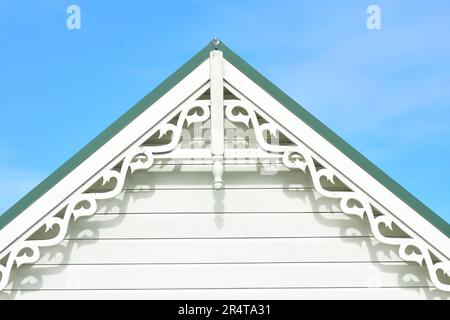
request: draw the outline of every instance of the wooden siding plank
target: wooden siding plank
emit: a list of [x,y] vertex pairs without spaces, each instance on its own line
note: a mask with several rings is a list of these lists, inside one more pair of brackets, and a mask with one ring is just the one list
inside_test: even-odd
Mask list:
[[[258,237],[331,237],[372,236],[367,222],[357,217],[350,217],[342,213],[306,213],[302,214],[290,213],[240,214],[218,213],[206,213],[202,214],[194,213],[177,214],[165,213],[155,214],[127,214],[121,215],[117,214],[97,215],[85,220],[81,220],[72,226],[69,234],[65,239],[80,239],[92,237],[99,239],[132,239],[155,238],[201,238]],[[86,230],[92,230],[95,226],[95,233],[84,232]]]
[[174,190],[142,191],[134,192],[127,191],[123,192],[115,199],[104,201],[99,201],[99,213],[108,213],[125,212],[131,213],[166,212],[170,213],[183,212],[278,212],[340,212],[339,201],[322,197],[314,191],[310,190],[251,189],[230,189],[218,191],[209,189],[205,190],[178,189]]
[[413,288],[329,288],[285,289],[237,289],[215,290],[80,290],[72,291],[68,290],[32,291],[6,291],[0,294],[0,299],[35,300],[33,299],[48,300],[63,300],[82,299],[95,300],[99,299],[162,300],[266,300],[275,300],[279,299],[290,300],[296,300],[300,299],[307,300],[327,299],[366,300],[378,299],[385,300],[402,300],[441,299],[449,299],[449,296],[427,287],[423,288],[419,287]]
[[[178,189],[182,188],[189,189],[211,189],[211,165],[203,164],[197,164],[198,169],[194,172],[177,172],[182,169],[180,165],[164,165],[162,169],[157,166],[151,169],[157,171],[143,172],[128,175],[124,185],[124,189],[129,190],[149,189],[153,190]],[[313,187],[310,177],[299,171],[289,171],[271,172],[267,169],[262,175],[260,171],[262,167],[261,163],[258,167],[259,172],[224,172],[225,188],[232,188],[245,189],[252,188],[256,189],[273,188],[283,188],[288,189],[292,186],[293,187],[309,189]],[[111,189],[108,184],[104,185],[97,183],[92,189],[99,190]],[[331,188],[334,185],[327,181],[323,181],[324,185]],[[334,188],[343,188],[342,184],[336,183]],[[183,165],[184,168],[190,165]]]
[[254,262],[343,262],[400,261],[399,257],[391,247],[380,244],[373,238],[351,238],[347,239],[333,238],[292,238],[284,239],[268,238],[250,239],[239,238],[235,239],[157,239],[135,240],[131,239],[107,240],[65,240],[58,246],[45,250],[38,264],[75,264],[126,263],[130,264],[147,263],[231,263]]
[[425,270],[403,263],[393,263],[380,268],[370,263],[342,263],[338,264],[270,264],[256,265],[252,264],[244,265],[126,265],[81,265],[63,266],[64,272],[52,273],[48,266],[34,266],[23,268],[30,280],[34,274],[43,275],[43,280],[36,283],[32,281],[23,281],[15,286],[16,289],[33,289],[37,284],[42,289],[65,290],[78,289],[185,289],[195,288],[199,289],[224,288],[234,289],[241,288],[253,289],[276,288],[325,288],[342,287],[355,288],[429,286]]

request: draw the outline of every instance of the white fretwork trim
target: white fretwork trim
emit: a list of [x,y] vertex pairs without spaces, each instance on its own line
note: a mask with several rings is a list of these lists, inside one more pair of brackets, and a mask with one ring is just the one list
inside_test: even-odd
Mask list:
[[[229,121],[244,124],[255,131],[256,140],[263,151],[282,155],[283,163],[287,168],[299,170],[310,174],[315,190],[323,197],[339,199],[341,210],[348,215],[355,215],[361,218],[367,217],[372,232],[375,238],[382,243],[398,247],[399,255],[404,261],[417,263],[427,268],[432,283],[440,290],[450,292],[450,285],[442,281],[437,274],[441,271],[444,276],[450,276],[450,262],[436,250],[407,228],[394,216],[369,198],[362,190],[352,183],[344,176],[321,159],[316,153],[301,142],[298,138],[294,137],[280,126],[270,119],[264,118],[264,122],[260,124],[261,114],[257,111],[258,107],[249,101],[245,97],[232,87],[227,85],[228,89],[241,100],[227,101],[225,108],[225,115]],[[296,146],[282,146],[266,142],[268,136],[278,138],[281,132],[294,142]],[[334,184],[336,178],[343,182],[349,190],[345,191],[331,191],[326,189],[321,182],[323,178]],[[382,234],[383,226],[393,231],[395,224],[406,236],[389,236]]]
[[[47,214],[43,213],[43,217],[0,254],[0,291],[8,285],[12,268],[37,262],[40,258],[42,248],[54,246],[61,242],[66,235],[71,221],[90,216],[96,212],[98,200],[112,199],[121,193],[127,176],[139,170],[147,170],[152,167],[154,160],[160,157],[169,159],[179,157],[183,157],[207,159],[212,161],[212,168],[218,190],[222,183],[223,166],[222,161],[234,153],[238,159],[246,152],[230,149],[214,153],[210,150],[184,151],[178,148],[181,139],[183,126],[195,123],[201,124],[211,118],[210,101],[196,100],[210,84],[206,84],[163,120],[130,146],[116,158],[79,188],[70,197]],[[224,83],[225,87],[240,100],[225,100],[224,116],[231,122],[244,124],[253,130],[259,147],[257,153],[269,157],[281,159],[285,167],[291,170],[299,170],[310,174],[315,189],[323,197],[339,199],[342,211],[347,214],[367,218],[373,235],[382,243],[398,247],[400,257],[407,262],[414,262],[427,268],[431,281],[439,289],[450,293],[450,284],[444,283],[438,273],[445,277],[450,274],[450,263],[447,258],[422,238],[394,214],[365,193],[363,189],[354,183],[301,140],[301,134],[293,134],[266,113],[271,109],[261,103],[254,103],[228,84]],[[167,144],[154,146],[144,146],[143,143],[159,131],[161,137],[171,132],[171,140]],[[348,191],[332,191],[322,185],[323,178],[333,183],[338,179],[346,185]],[[99,181],[104,184],[114,182],[113,190],[93,193],[88,191]],[[267,140],[267,136],[277,138],[281,133],[294,143],[288,146],[279,145]],[[383,233],[383,228],[393,229],[394,225],[401,230],[405,236],[390,236]],[[224,61],[225,70],[228,76],[235,71]],[[44,234],[49,237],[43,239]],[[36,239],[37,232],[40,237]]]
[[339,172],[344,173],[347,178],[361,189],[366,191],[370,198],[402,221],[410,233],[414,233],[438,251],[445,260],[450,260],[450,238],[419,213],[415,210],[369,173],[357,164],[344,153],[313,128],[289,110],[269,92],[266,91],[236,67],[224,59],[224,74],[225,86],[236,88],[256,106],[264,106],[264,109],[260,108],[259,112],[281,126],[293,136],[298,138],[312,150],[317,150],[316,154],[327,155],[321,159]]
[[[196,123],[202,123],[210,119],[210,110],[209,101],[194,100],[205,91],[203,86],[195,96],[178,108],[175,114],[142,137],[139,142],[133,145],[119,158],[114,161],[89,184],[78,191],[66,202],[62,210],[55,210],[34,226],[15,242],[8,250],[4,251],[0,257],[0,292],[8,285],[13,266],[19,267],[25,264],[33,264],[41,258],[41,249],[54,246],[63,241],[67,233],[71,220],[75,221],[82,217],[92,216],[97,210],[97,201],[115,198],[122,192],[127,175],[140,170],[147,170],[152,167],[154,160],[154,155],[170,153],[178,146],[181,140],[183,127]],[[142,146],[143,142],[159,132],[159,138],[171,132],[171,141],[166,144],[154,146]],[[89,189],[101,179],[103,185],[115,181],[114,187],[110,190],[103,192],[90,193]],[[32,238],[39,232],[39,239]],[[176,116],[176,124],[172,123]],[[47,234],[48,238],[44,239]]]

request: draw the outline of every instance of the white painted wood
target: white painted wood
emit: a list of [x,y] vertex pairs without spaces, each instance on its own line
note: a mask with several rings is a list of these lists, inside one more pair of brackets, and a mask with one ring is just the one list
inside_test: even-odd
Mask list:
[[[274,238],[258,239],[163,239],[137,240],[133,239],[107,240],[93,240],[63,241],[59,246],[46,250],[37,264],[56,264],[60,263],[69,264],[115,264],[126,263],[130,264],[149,263],[213,263],[272,262],[318,262],[329,263],[342,262],[401,261],[395,252],[391,251],[389,247],[378,243],[372,239],[350,239],[328,238],[308,239],[278,239]],[[419,270],[420,266],[414,266]]]
[[[243,213],[236,214],[228,213],[219,214],[213,213],[178,214],[159,213],[155,214],[124,214],[96,215],[92,217],[78,222],[71,227],[70,233],[66,238],[75,239],[94,238],[101,239],[115,239],[172,238],[203,238],[234,237],[329,237],[371,236],[370,230],[366,221],[358,218],[351,218],[341,213],[268,213],[264,214],[256,213],[247,214]],[[95,230],[92,234],[89,230]]]
[[[210,189],[206,189],[195,190],[185,189],[150,191],[125,191],[120,194],[115,201],[98,201],[99,205],[99,213],[109,212],[114,213],[126,212],[133,213],[166,212],[174,213],[179,212],[184,212],[188,213],[197,212],[313,212],[321,211],[330,212],[341,212],[338,201],[320,197],[315,191],[311,190],[296,189],[292,188],[287,190],[279,189],[258,189],[256,195],[252,189],[228,189],[217,191]],[[170,208],[166,205],[170,203]]]
[[211,113],[211,130],[212,152],[213,156],[222,156],[224,152],[224,123],[223,94],[224,90],[223,81],[223,52],[216,50],[210,51],[210,77]]
[[[283,153],[283,163],[289,168],[311,174],[314,185],[320,195],[328,198],[341,199],[341,208],[345,213],[362,217],[366,216],[371,226],[371,230],[378,241],[399,247],[399,254],[405,261],[425,265],[435,286],[441,290],[450,292],[450,285],[445,276],[450,274],[450,265],[448,259],[433,247],[428,244],[426,239],[418,237],[404,226],[404,223],[388,210],[369,196],[343,174],[330,165],[305,142],[289,133],[282,125],[275,123],[273,119],[266,115],[265,108],[257,105],[231,86],[227,86],[228,90],[240,100],[230,101],[226,107],[225,113],[228,120],[253,126],[259,146],[268,152]],[[342,180],[349,189],[344,191],[332,191],[324,189],[321,182],[322,178],[330,180],[335,177]],[[295,143],[295,147],[278,145],[277,141],[274,145],[271,138],[266,137],[265,132],[270,132],[272,137],[278,137],[278,131]],[[383,228],[394,225],[398,226],[407,237],[392,237],[384,234]],[[411,254],[411,248],[417,248],[416,253]]]
[[7,299],[30,300],[34,299],[49,300],[71,300],[75,299],[92,300],[96,300],[100,297],[105,299],[130,300],[233,300],[328,300],[371,300],[375,299],[384,300],[399,300],[445,299],[448,297],[443,296],[429,288],[365,288],[361,289],[347,288],[308,288],[306,289],[237,289],[209,290],[79,290],[75,291],[71,290],[52,290],[48,291],[38,290],[16,292],[6,291],[0,294],[0,299]]
[[[108,208],[88,219],[78,221],[69,232],[69,240],[64,240],[59,246],[43,251],[41,260],[35,265],[16,270],[13,275],[16,282],[3,294],[5,298],[25,298],[35,296],[35,284],[41,289],[42,298],[53,297],[58,292],[63,297],[90,297],[89,290],[104,289],[97,291],[97,298],[142,297],[155,298],[162,292],[173,297],[191,292],[194,299],[214,290],[216,298],[225,298],[233,292],[236,298],[257,291],[261,297],[303,297],[306,291],[318,297],[331,297],[338,292],[336,287],[360,287],[367,297],[377,297],[377,287],[420,287],[397,290],[397,297],[426,297],[431,294],[426,271],[418,266],[404,263],[392,248],[378,243],[371,235],[363,220],[348,217],[339,212],[331,213],[326,211],[339,209],[338,205],[317,199],[306,177],[286,172],[271,176],[262,176],[257,173],[229,173],[226,177],[228,190],[214,191],[210,184],[210,174],[206,172],[189,173],[140,172],[128,178],[125,191],[115,199],[104,201]],[[282,188],[296,181],[300,184],[291,190]],[[349,291],[345,291],[348,297],[353,297]]]
[[2,252],[9,247],[12,242],[24,232],[52,210],[59,207],[61,202],[69,196],[89,179],[126,149],[132,142],[137,140],[159,122],[183,101],[192,94],[193,89],[202,87],[205,83],[209,82],[209,61],[205,61],[196,69],[163,96],[120,132],[99,149],[91,156],[63,179],[48,192],[32,204],[17,217],[2,229],[2,235],[0,238],[0,251]]
[[223,80],[223,52],[214,49],[210,54],[210,67],[211,77],[210,84],[211,106],[211,146],[212,158],[214,161],[212,168],[213,176],[214,176],[213,183],[215,189],[220,191],[223,187],[223,175],[224,171],[223,160],[225,146],[224,145],[224,112],[223,95],[224,91]]
[[[195,149],[181,148],[184,146],[182,145],[176,148],[169,154],[156,154],[153,159],[160,160],[184,160],[183,164],[187,164],[194,159],[194,161],[206,164],[212,161],[211,156],[211,149]],[[226,148],[223,157],[226,162],[231,163],[231,160],[237,160],[241,161],[245,160],[245,163],[249,163],[251,161],[257,161],[260,163],[264,160],[280,160],[280,155],[270,154],[259,149],[254,148],[252,149],[230,149]],[[209,145],[205,145],[205,147],[209,147]]]
[[[52,274],[49,267],[37,265],[30,268],[24,268],[31,277],[35,274],[44,275],[40,288],[53,290],[68,289],[166,289],[199,289],[226,288],[230,289],[243,288],[255,289],[260,288],[331,288],[338,287],[359,288],[429,286],[430,284],[426,279],[426,272],[418,272],[416,266],[399,263],[394,263],[377,268],[370,263],[310,264],[275,264],[205,265],[99,265],[92,266],[80,265],[62,266],[63,272]],[[17,285],[17,288],[28,289],[33,289],[34,284],[29,282]],[[404,281],[401,277],[407,277],[410,281]]]
[[[308,177],[300,172],[281,172],[275,174],[263,171],[262,173],[246,172],[225,173],[224,178],[227,182],[224,190],[218,191],[212,189],[211,182],[211,176],[210,172],[178,173],[181,167],[172,167],[172,173],[149,173],[141,172],[128,176],[124,191],[114,200],[99,201],[99,213],[157,213],[161,212],[170,213],[182,213],[241,212],[273,212],[341,212],[338,201],[321,197],[314,191]],[[102,189],[101,185],[95,187]]]
[[236,88],[241,92],[245,92],[245,96],[252,101],[258,106],[263,106],[264,110],[259,110],[266,115],[270,112],[270,118],[288,130],[292,135],[305,143],[320,155],[326,155],[326,159],[322,159],[340,172],[344,172],[349,179],[360,188],[366,191],[368,196],[387,209],[402,222],[402,226],[412,234],[416,234],[436,249],[438,255],[444,256],[446,261],[450,259],[450,239],[423,217],[396,196],[390,191],[347,157],[330,143],[288,110],[271,96],[252,81],[229,62],[224,59],[224,80]]
[[[373,238],[362,220],[346,218],[342,213],[338,201],[322,197],[314,190],[308,176],[298,172],[281,172],[274,174],[261,169],[261,165],[254,165],[255,173],[225,172],[225,189],[218,191],[211,186],[210,162],[197,165],[193,162],[186,171],[186,166],[175,165],[167,171],[167,166],[157,165],[146,173],[141,172],[128,176],[124,191],[114,199],[99,201],[100,211],[88,221],[81,221],[72,229],[67,238],[79,240],[64,240],[59,246],[43,251],[43,256],[36,265],[22,268],[14,272],[13,277],[16,281],[7,288],[31,290],[39,288],[50,297],[59,292],[68,292],[67,296],[89,296],[88,290],[99,290],[107,296],[116,297],[128,292],[135,295],[154,294],[156,288],[173,295],[196,291],[195,298],[214,290],[217,297],[224,297],[231,292],[253,292],[259,288],[261,295],[279,294],[293,297],[315,292],[320,296],[336,297],[340,290],[345,292],[344,296],[352,297],[358,291],[362,297],[379,297],[376,287],[389,287],[401,297],[419,296],[428,298],[433,297],[425,268],[401,262],[394,248],[380,244]],[[129,138],[138,139],[144,128],[149,128],[166,115],[173,115],[177,109],[169,108],[188,92],[186,88],[195,84],[203,90],[210,77],[217,77],[216,73],[203,64],[190,79],[193,84],[185,83],[174,92],[171,98],[162,99],[167,110],[158,102],[155,113],[146,113],[133,123],[124,136],[119,135],[113,140],[118,144],[98,151],[87,163],[96,168],[105,161],[107,151],[116,156]],[[292,131],[293,136],[304,138],[342,166],[350,163],[306,128],[286,110],[275,103],[237,71],[225,63],[225,76],[227,80],[242,87],[257,104],[264,101],[269,113]],[[80,178],[72,176],[49,194],[61,198],[69,189],[68,181],[78,184]],[[7,296],[26,297],[28,292],[5,291]],[[215,94],[211,91],[211,99],[220,103],[218,87]],[[85,178],[91,169],[83,167],[85,171],[76,171]],[[378,189],[375,199],[382,199],[384,190]],[[40,215],[30,207],[28,218]],[[95,186],[96,191],[109,189],[105,186]],[[181,159],[187,151],[177,150]],[[84,184],[89,186],[99,174]],[[247,168],[249,160],[239,168]],[[374,182],[368,179],[367,186]],[[421,223],[418,219],[410,223]],[[402,288],[413,286],[420,288]]]
[[[180,166],[168,165],[154,167],[148,172],[140,172],[137,174],[129,174],[124,185],[124,190],[152,190],[175,189],[185,188],[194,189],[212,189],[211,184],[211,165],[191,165],[198,169],[191,172],[187,170],[183,171],[187,165]],[[299,171],[266,172],[266,174],[260,174],[265,172],[264,168],[261,164],[254,170],[239,172],[230,172],[232,165],[227,167],[228,172],[224,173],[227,181],[225,189],[262,189],[267,188],[278,189],[299,187],[297,188],[311,189],[313,186],[310,177]],[[98,183],[92,187],[96,190],[108,190],[108,184],[104,185]],[[324,185],[331,187],[332,185],[325,182]]]

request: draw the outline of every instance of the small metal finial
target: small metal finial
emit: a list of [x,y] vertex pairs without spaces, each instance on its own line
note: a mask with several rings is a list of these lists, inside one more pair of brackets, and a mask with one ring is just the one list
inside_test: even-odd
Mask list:
[[214,48],[214,50],[217,50],[221,42],[216,36],[212,41],[212,44]]

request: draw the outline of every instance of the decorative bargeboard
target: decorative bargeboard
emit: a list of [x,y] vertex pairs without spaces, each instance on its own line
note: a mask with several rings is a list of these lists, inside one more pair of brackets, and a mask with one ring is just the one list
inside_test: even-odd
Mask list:
[[[367,219],[374,237],[382,243],[398,247],[399,257],[408,262],[414,262],[427,268],[431,281],[438,289],[450,292],[449,276],[450,272],[450,262],[400,221],[395,215],[389,212],[334,168],[324,159],[301,141],[301,137],[294,137],[265,113],[263,106],[256,106],[230,85],[225,82],[224,86],[238,99],[224,100],[224,117],[232,123],[240,123],[253,130],[258,146],[262,153],[278,159],[290,170],[300,170],[310,175],[315,190],[323,197],[339,199],[342,212],[348,215],[354,215]],[[163,156],[169,159],[178,148],[182,139],[182,129],[195,124],[202,125],[212,118],[210,100],[198,100],[210,84],[206,84],[162,121],[158,126],[149,130],[147,134],[131,145],[127,151],[113,161],[98,174],[91,179],[68,199],[22,236],[0,255],[0,291],[8,285],[13,268],[37,262],[40,258],[42,249],[56,245],[64,240],[71,222],[83,217],[92,216],[97,210],[97,201],[114,198],[122,192],[127,175],[140,170],[147,170],[153,167],[155,156]],[[200,160],[210,161],[214,188],[218,189],[222,187],[223,166],[220,158],[214,157],[212,152],[203,152]],[[170,142],[149,147],[143,143],[158,132],[160,137],[170,135]],[[89,192],[90,188],[100,180],[105,184],[113,182],[114,187],[104,192]],[[347,190],[341,191],[331,190],[323,184],[324,179],[331,183],[338,180],[345,184]],[[293,145],[282,145],[273,143],[281,134],[289,138]],[[403,232],[402,236],[386,235],[385,229],[393,229],[394,225]],[[233,150],[233,159],[238,154],[246,155],[245,150]],[[191,158],[196,158],[196,152],[183,151]],[[227,149],[223,155],[227,159]],[[39,232],[39,238],[34,237]]]

